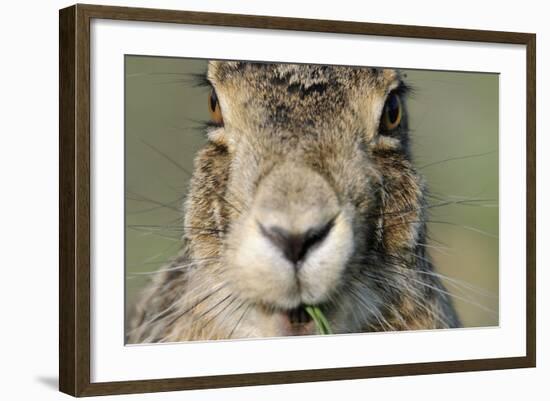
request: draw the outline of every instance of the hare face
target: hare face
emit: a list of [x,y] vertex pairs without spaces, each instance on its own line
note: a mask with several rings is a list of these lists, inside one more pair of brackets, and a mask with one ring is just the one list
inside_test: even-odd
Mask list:
[[213,125],[208,131],[209,142],[196,158],[191,187],[185,206],[185,231],[183,252],[173,263],[192,266],[185,270],[175,269],[157,276],[141,306],[142,311],[136,320],[135,341],[178,341],[195,339],[262,337],[316,333],[314,325],[303,306],[314,305],[322,309],[335,333],[446,327],[456,327],[458,320],[438,278],[424,273],[433,269],[422,244],[426,237],[424,183],[411,164],[409,153],[405,96],[406,89],[397,71],[384,69],[213,61],[209,63],[208,78],[212,88],[209,104]]
[[[412,246],[418,235],[417,224],[401,224],[385,232],[382,205],[389,199],[397,210],[407,203],[418,211],[422,183],[409,165],[402,81],[396,71],[360,68],[226,62],[210,62],[208,78],[212,85],[216,104],[210,104],[220,118],[216,127],[209,130],[210,148],[197,157],[197,171],[194,181],[196,190],[187,203],[187,221],[192,226],[208,221],[225,234],[218,241],[208,240],[205,245],[192,246],[196,257],[219,255],[222,267],[218,275],[238,297],[255,305],[254,330],[264,335],[263,325],[272,334],[282,334],[284,322],[274,328],[272,318],[305,305],[346,305],[347,284],[369,252],[380,247],[388,249]],[[343,320],[336,323],[349,331],[365,323],[348,311],[339,313]],[[384,185],[388,178],[397,183],[400,193],[387,195]],[[204,244],[205,239],[191,238],[190,244]],[[388,98],[395,97],[392,110],[388,110]],[[362,296],[360,302],[371,302]]]

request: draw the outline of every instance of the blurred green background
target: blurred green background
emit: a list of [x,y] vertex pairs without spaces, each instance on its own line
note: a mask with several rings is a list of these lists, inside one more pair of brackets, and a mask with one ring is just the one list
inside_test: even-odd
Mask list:
[[[408,101],[412,148],[416,165],[426,178],[433,197],[429,202],[440,206],[431,208],[429,248],[438,272],[448,277],[443,282],[452,294],[464,327],[498,326],[498,114],[499,82],[497,74],[410,70],[402,70],[414,90]],[[137,56],[125,56],[125,92],[126,266],[126,305],[129,318],[140,291],[154,272],[178,252],[181,233],[182,203],[186,193],[189,176],[184,170],[191,172],[194,155],[206,142],[201,125],[208,120],[207,100],[208,88],[197,86],[191,75],[206,72],[206,60]]]

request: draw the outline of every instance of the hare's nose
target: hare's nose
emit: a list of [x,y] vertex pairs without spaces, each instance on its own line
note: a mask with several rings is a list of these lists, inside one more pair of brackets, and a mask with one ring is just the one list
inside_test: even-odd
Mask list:
[[310,250],[321,244],[328,235],[334,224],[334,218],[329,221],[319,226],[311,228],[301,233],[294,233],[277,226],[264,227],[262,224],[258,224],[263,235],[282,252],[284,256],[298,268],[300,262]]

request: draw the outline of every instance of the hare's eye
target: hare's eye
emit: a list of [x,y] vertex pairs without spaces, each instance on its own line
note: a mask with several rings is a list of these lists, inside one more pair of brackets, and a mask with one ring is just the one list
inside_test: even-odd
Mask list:
[[385,104],[382,119],[382,128],[387,131],[395,130],[399,125],[401,121],[402,117],[402,105],[400,97],[396,93],[391,93],[388,97]]
[[223,125],[223,119],[221,109],[217,95],[214,89],[212,89],[209,95],[208,100],[208,107],[210,115],[211,121],[216,125]]

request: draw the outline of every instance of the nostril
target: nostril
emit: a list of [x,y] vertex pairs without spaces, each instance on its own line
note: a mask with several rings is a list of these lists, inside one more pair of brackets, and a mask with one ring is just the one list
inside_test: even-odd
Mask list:
[[261,224],[258,224],[263,235],[269,239],[273,244],[279,248],[287,259],[296,265],[300,261],[302,260],[309,250],[320,244],[326,237],[334,224],[334,219],[331,219],[330,221],[320,226],[315,227],[301,233],[294,233],[277,226],[265,227]]

